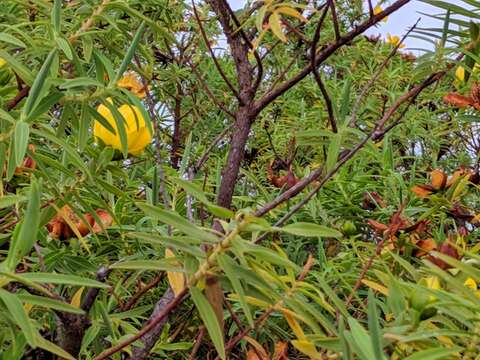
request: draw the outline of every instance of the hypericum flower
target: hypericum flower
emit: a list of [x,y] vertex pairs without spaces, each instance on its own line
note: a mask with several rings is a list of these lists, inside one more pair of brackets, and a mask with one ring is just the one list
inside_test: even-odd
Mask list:
[[137,77],[133,72],[129,72],[117,82],[117,86],[128,90],[133,93],[140,98],[144,98],[146,94],[146,87],[141,83]]
[[400,44],[401,39],[400,38],[399,36],[393,35],[393,36],[389,33],[387,33],[387,40],[386,42],[391,44],[394,46],[399,46],[399,48],[404,48],[405,46],[405,44]]
[[[373,11],[374,15],[377,15],[383,11],[382,7],[379,5],[375,6],[375,7]],[[382,21],[386,23],[388,19],[388,16],[387,16],[383,18]]]
[[473,290],[474,290],[476,296],[479,297],[480,297],[480,291],[477,282],[472,278],[470,277],[465,280],[464,285],[465,286]]
[[[140,110],[135,106],[126,104],[119,107],[118,110],[124,119],[125,131],[126,131],[128,147],[128,153],[135,156],[141,154],[147,145],[148,146],[152,140],[152,135],[147,127],[146,122]],[[97,107],[98,113],[104,117],[113,128],[115,131],[115,135],[106,128],[97,120],[95,121],[93,131],[95,139],[100,140],[106,145],[108,145],[118,150],[122,150],[119,132],[114,116],[108,107],[102,104]],[[106,100],[111,102],[111,98]]]
[[7,64],[6,60],[0,57],[0,68]]

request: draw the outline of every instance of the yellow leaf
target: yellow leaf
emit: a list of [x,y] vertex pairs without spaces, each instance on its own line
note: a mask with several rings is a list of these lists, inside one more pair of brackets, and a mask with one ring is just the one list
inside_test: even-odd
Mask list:
[[290,312],[285,311],[285,309],[282,309],[283,314],[293,332],[298,339],[303,340],[305,339],[305,335],[301,327],[297,321],[295,319]]
[[33,304],[31,304],[25,303],[23,306],[25,310],[25,311],[28,315],[29,313],[33,307]]
[[277,12],[294,17],[302,21],[303,22],[307,22],[308,20],[295,9],[293,7],[285,6],[281,6],[276,9]]
[[386,296],[388,296],[389,292],[388,288],[375,282],[365,279],[364,280],[363,278],[362,283],[371,288],[377,291]]
[[282,41],[286,43],[287,39],[285,35],[282,30],[281,22],[281,18],[278,13],[278,12],[275,11],[270,15],[269,20],[269,24],[275,36],[276,36]]
[[322,356],[321,355],[316,349],[315,345],[311,342],[307,340],[295,340],[291,341],[292,345],[298,350],[309,357],[310,359],[315,360],[322,360]]
[[[184,273],[180,272],[167,272],[167,276],[170,286],[172,289],[176,297],[185,287],[185,277]],[[166,248],[165,253],[165,258],[168,258],[175,257],[174,253],[168,248]]]
[[81,300],[82,294],[84,290],[84,287],[82,287],[78,289],[73,296],[71,301],[71,305],[74,306],[78,308],[80,308],[81,304]]
[[[251,354],[252,359],[266,360],[270,358],[269,357],[267,353],[261,344],[254,339],[248,336],[245,336],[244,339],[245,340],[256,349],[256,352],[252,350],[253,353],[252,356]],[[260,359],[258,358],[257,353],[260,355]],[[254,353],[256,357],[253,357],[253,355]]]

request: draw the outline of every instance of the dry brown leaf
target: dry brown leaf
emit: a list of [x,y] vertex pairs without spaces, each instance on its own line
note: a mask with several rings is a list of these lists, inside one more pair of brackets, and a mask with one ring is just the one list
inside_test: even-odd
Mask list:
[[416,185],[411,188],[411,190],[417,197],[421,198],[425,198],[432,194],[434,189],[432,186],[428,185]]
[[448,176],[442,171],[438,169],[436,169],[431,172],[431,183],[434,189],[438,190],[443,189],[446,185]]
[[443,97],[443,101],[448,104],[457,107],[461,108],[465,107],[472,106],[476,103],[475,102],[471,97],[464,96],[457,93],[449,93]]

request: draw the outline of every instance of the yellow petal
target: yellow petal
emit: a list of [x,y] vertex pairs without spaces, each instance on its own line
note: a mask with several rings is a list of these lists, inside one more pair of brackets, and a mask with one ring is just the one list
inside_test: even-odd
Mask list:
[[[379,5],[375,6],[375,7],[373,11],[374,15],[377,15],[383,11],[382,7]],[[387,16],[383,18],[382,21],[386,23],[388,19],[388,16]]]
[[141,98],[145,97],[145,88],[144,86],[133,72],[129,72],[117,82],[117,86],[121,88],[124,88],[130,91],[136,95]]
[[7,64],[6,60],[4,60],[4,59],[0,57],[0,68]]
[[[172,289],[176,297],[185,287],[185,276],[183,273],[179,272],[167,272],[167,276],[170,286]],[[175,257],[174,253],[168,248],[166,248],[165,253],[165,258],[168,258]]]
[[475,280],[470,277],[465,280],[464,285],[465,286],[473,290],[477,290],[477,284]]

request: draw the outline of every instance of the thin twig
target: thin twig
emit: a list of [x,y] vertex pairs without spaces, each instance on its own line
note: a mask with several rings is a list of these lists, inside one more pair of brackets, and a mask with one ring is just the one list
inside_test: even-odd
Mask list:
[[335,37],[337,41],[341,38],[341,34],[340,33],[338,19],[336,11],[335,2],[335,0],[330,0],[330,5],[332,16],[333,26],[334,24]]
[[192,0],[192,4],[194,15],[199,26],[200,31],[208,50],[215,65],[221,77],[237,99],[242,104],[243,102],[237,89],[233,85],[228,78],[221,67],[211,46],[204,28],[203,27],[201,20],[198,14],[196,6],[194,1]]
[[161,273],[144,286],[139,289],[131,298],[121,309],[121,311],[126,311],[130,310],[133,306],[135,306],[139,299],[147,292],[151,289],[155,287],[162,279],[163,278],[165,273]]
[[198,334],[195,340],[195,344],[190,354],[188,359],[191,360],[195,360],[197,352],[199,351],[203,338],[205,334],[205,327],[203,326],[201,326]]
[[226,134],[230,132],[234,125],[234,122],[227,127],[216,137],[205,151],[198,161],[194,167],[194,172],[198,172],[206,161],[207,161],[211,151],[225,136]]
[[418,19],[416,23],[412,26],[402,38],[398,44],[394,47],[387,57],[382,63],[377,70],[373,76],[367,83],[360,94],[356,99],[351,112],[351,118],[349,126],[353,128],[356,124],[357,115],[360,105],[372,86],[373,86],[383,71],[390,61],[395,55],[408,36],[417,26],[420,19]]

